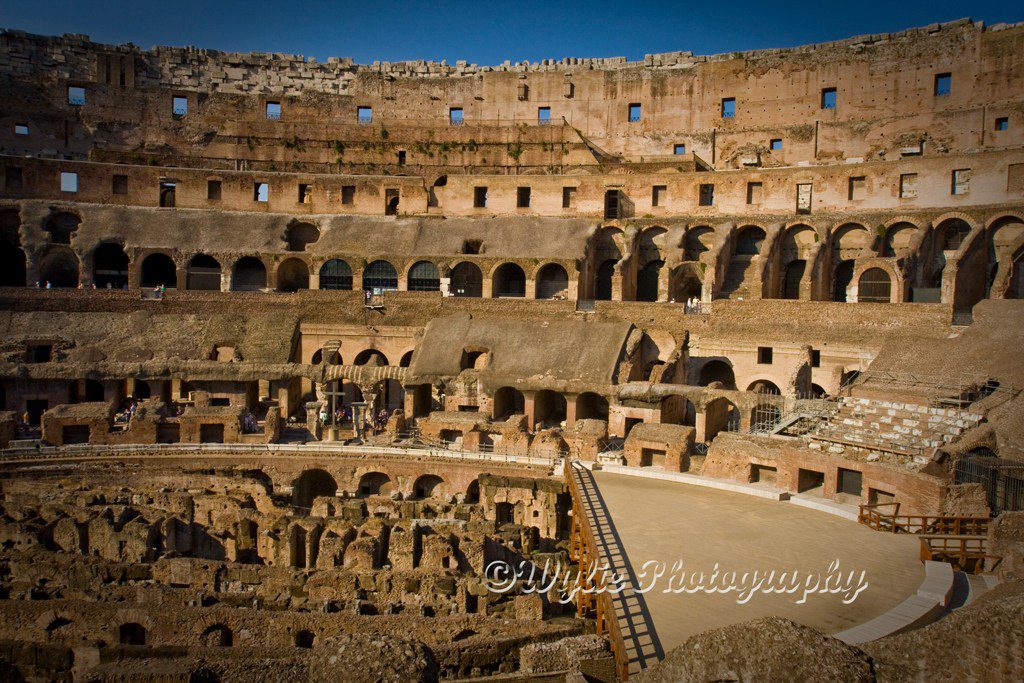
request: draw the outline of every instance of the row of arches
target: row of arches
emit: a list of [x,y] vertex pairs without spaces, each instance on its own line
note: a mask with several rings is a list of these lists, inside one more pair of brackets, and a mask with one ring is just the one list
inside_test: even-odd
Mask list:
[[[322,469],[310,469],[302,472],[292,483],[292,501],[294,506],[304,509],[310,509],[317,497],[335,497],[339,489],[337,481],[330,473]],[[446,479],[434,473],[425,473],[415,478],[410,491],[411,499],[416,500],[450,496],[456,493]],[[355,496],[363,498],[371,496],[390,495],[398,490],[396,482],[385,472],[371,471],[361,475],[356,485]],[[474,479],[464,492],[466,502],[473,503],[479,501],[479,482]]]

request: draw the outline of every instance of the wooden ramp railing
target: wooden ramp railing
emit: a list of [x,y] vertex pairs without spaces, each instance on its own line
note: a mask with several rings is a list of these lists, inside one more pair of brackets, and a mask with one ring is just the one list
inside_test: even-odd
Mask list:
[[921,547],[920,555],[922,561],[931,560],[946,562],[957,566],[966,573],[980,573],[984,571],[992,571],[1002,558],[986,553],[988,528],[991,521],[990,517],[980,517],[900,514],[900,502],[865,504],[860,506],[858,517],[860,523],[880,531],[915,534],[920,537]]
[[[608,637],[615,660],[618,679],[623,680],[658,661],[662,655],[659,641],[642,595],[636,592],[629,564],[614,531],[591,474],[579,464],[565,458],[564,476],[572,497],[572,518],[570,548],[570,559],[578,564],[584,586],[577,596],[577,615],[595,619],[597,634]],[[622,590],[607,591],[613,576],[622,580]],[[609,572],[590,572],[592,567],[609,567]]]

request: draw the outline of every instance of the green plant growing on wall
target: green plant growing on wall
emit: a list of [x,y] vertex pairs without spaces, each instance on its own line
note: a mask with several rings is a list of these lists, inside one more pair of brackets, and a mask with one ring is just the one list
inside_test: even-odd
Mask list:
[[507,149],[508,156],[512,159],[517,163],[522,155],[523,151],[523,147],[522,143],[518,141],[514,143],[509,143]]
[[344,156],[346,148],[345,144],[341,141],[336,139],[330,142],[330,149],[340,158]]

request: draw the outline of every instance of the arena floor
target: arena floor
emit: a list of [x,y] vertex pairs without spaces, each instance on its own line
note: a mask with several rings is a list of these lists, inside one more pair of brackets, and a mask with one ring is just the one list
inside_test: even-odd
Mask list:
[[666,563],[669,568],[681,558],[686,573],[712,572],[716,562],[722,572],[789,571],[825,576],[832,562],[837,559],[845,582],[851,570],[864,571],[867,586],[850,605],[843,604],[842,595],[810,594],[804,604],[796,604],[801,595],[755,593],[746,605],[737,604],[736,594],[667,593],[668,577],[661,578],[643,597],[665,652],[699,632],[774,614],[833,634],[882,614],[915,592],[925,575],[918,557],[920,543],[915,537],[878,532],[839,517],[781,502],[674,482],[595,471],[595,481],[640,586],[651,583],[642,577],[644,563],[652,560]]

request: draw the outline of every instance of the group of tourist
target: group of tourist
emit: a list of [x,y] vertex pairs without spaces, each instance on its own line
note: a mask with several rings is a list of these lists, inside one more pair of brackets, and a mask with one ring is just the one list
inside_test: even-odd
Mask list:
[[691,297],[685,301],[684,305],[685,309],[685,313],[689,314],[692,313],[698,314],[701,313],[702,303],[700,299],[696,297]]
[[138,402],[132,397],[126,409],[116,412],[114,418],[115,425],[122,425],[127,426],[133,417],[134,418],[138,411]]

